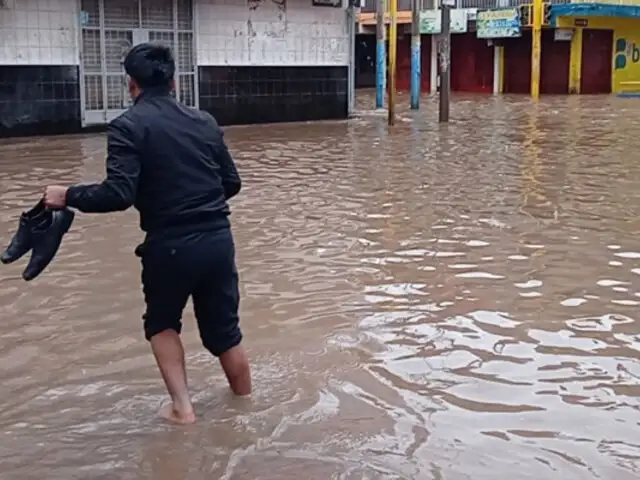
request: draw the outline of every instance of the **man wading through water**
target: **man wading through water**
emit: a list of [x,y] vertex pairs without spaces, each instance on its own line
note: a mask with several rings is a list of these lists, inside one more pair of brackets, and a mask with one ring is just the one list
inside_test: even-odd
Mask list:
[[170,93],[174,88],[175,63],[169,48],[153,44],[142,44],[132,48],[123,62],[134,105],[108,125],[106,179],[98,185],[47,186],[44,196],[45,205],[54,209],[72,207],[87,213],[102,213],[127,210],[132,204],[139,211],[141,229],[146,232],[145,241],[135,249],[142,262],[142,280],[146,311],[143,317],[145,336],[149,341],[172,402],[161,410],[162,417],[177,423],[193,423],[195,416],[187,386],[183,345],[180,338],[182,312],[190,295],[193,299],[194,310],[202,342],[206,349],[219,359],[233,392],[238,395],[251,394],[250,366],[241,342],[242,336],[238,323],[239,293],[234,244],[230,228],[228,200],[239,192],[241,184],[236,168],[223,139],[223,133],[211,115],[179,104]]

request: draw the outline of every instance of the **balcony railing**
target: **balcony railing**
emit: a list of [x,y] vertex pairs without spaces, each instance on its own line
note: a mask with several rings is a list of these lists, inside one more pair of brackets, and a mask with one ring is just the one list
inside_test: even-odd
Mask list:
[[[532,0],[456,0],[456,8],[467,8],[490,9],[515,7],[524,4],[532,3]],[[365,0],[365,6],[360,10],[364,13],[371,13],[376,11],[377,0]],[[640,4],[640,0],[595,0],[601,3],[636,4]],[[407,11],[411,10],[411,0],[398,0],[398,11]],[[435,0],[421,0],[421,10],[433,9],[438,2]],[[554,4],[577,3],[581,3],[588,0],[577,1],[575,0],[544,0]]]

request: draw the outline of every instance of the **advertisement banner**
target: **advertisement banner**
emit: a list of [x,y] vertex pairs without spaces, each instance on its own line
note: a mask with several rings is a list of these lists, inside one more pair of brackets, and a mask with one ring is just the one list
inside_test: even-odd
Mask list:
[[518,9],[512,7],[511,9],[491,10],[478,12],[476,22],[477,38],[508,38],[521,36],[521,26]]

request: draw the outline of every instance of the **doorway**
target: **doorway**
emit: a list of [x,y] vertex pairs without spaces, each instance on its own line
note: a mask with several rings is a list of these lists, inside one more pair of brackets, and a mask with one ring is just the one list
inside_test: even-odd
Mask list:
[[612,90],[612,64],[613,42],[614,37],[613,30],[587,29],[583,29],[582,58],[581,67],[580,90],[581,94],[609,94]]
[[123,66],[124,58],[131,47],[144,42],[158,42],[171,47],[176,61],[176,98],[190,107],[197,107],[197,89],[193,23],[193,9],[192,0],[80,0],[81,20],[81,93],[83,126],[98,125],[108,123],[129,107],[130,101]]

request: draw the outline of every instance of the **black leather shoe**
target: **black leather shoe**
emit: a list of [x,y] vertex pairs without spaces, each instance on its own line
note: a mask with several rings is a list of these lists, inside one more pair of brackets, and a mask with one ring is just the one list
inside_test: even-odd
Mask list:
[[23,273],[23,279],[29,281],[35,278],[51,263],[57,252],[64,236],[71,226],[75,216],[73,211],[65,208],[60,210],[45,210],[49,217],[49,221],[44,224],[35,225],[31,230],[32,244],[32,254],[29,262]]
[[32,231],[33,227],[39,225],[43,226],[50,221],[50,216],[46,213],[46,209],[42,200],[35,207],[28,211],[22,213],[19,222],[18,229],[12,238],[9,245],[0,257],[0,261],[4,264],[8,264],[16,261],[26,254],[33,247]]

